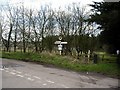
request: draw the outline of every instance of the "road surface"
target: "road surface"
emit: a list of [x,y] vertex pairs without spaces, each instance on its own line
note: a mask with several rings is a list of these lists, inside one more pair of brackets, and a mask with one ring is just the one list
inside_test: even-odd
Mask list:
[[2,59],[2,64],[0,66],[0,71],[2,71],[2,88],[114,88],[118,87],[118,79],[107,77],[106,76],[98,75],[91,73],[79,73],[71,71],[69,71],[65,70],[46,66],[33,63],[20,61],[16,60],[8,59]]

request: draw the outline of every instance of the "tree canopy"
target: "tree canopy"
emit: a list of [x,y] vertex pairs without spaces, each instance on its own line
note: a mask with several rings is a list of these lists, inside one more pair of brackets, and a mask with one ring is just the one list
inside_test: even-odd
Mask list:
[[120,2],[94,2],[94,4],[89,5],[94,8],[92,9],[91,10],[95,13],[91,15],[90,22],[95,22],[101,26],[99,28],[103,30],[100,35],[100,40],[102,43],[107,45],[108,47],[108,51],[111,53],[115,53],[118,48],[120,51],[120,34],[119,30],[120,20]]

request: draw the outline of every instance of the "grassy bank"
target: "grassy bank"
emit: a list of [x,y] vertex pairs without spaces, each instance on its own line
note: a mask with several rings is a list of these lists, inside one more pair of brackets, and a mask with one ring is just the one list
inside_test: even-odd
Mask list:
[[69,56],[69,58],[65,56],[61,56],[53,54],[45,53],[39,53],[41,54],[35,53],[28,53],[12,52],[3,52],[2,54],[2,58],[6,58],[20,60],[34,62],[47,65],[53,65],[57,67],[68,69],[80,72],[82,71],[83,72],[87,72],[85,71],[91,72],[95,72],[108,75],[111,76],[116,77],[120,76],[120,72],[118,70],[118,65],[115,63],[109,63],[99,62],[98,64],[88,63],[90,64],[78,63],[79,62],[72,60]]

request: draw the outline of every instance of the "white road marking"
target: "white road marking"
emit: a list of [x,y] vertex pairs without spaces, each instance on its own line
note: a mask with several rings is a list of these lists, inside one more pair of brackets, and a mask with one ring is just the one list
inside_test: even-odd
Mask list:
[[97,81],[97,79],[91,76],[90,77],[90,78]]
[[6,70],[5,72],[10,72]]
[[0,70],[5,70],[1,68]]
[[33,81],[35,80],[31,78],[27,78],[28,80]]
[[23,77],[25,77],[23,75],[19,75],[19,74],[16,76]]
[[47,85],[45,82],[43,85]]
[[22,72],[15,70],[11,70],[17,73],[21,74]]
[[79,76],[83,79],[89,79],[89,77],[81,75]]
[[23,72],[17,71],[15,72],[21,74]]
[[55,83],[55,82],[48,80],[46,81],[50,83]]
[[9,73],[15,75],[17,73],[11,72]]
[[42,79],[40,77],[34,76],[33,77],[37,79]]
[[31,78],[31,75],[29,74],[25,74],[26,76],[30,76]]

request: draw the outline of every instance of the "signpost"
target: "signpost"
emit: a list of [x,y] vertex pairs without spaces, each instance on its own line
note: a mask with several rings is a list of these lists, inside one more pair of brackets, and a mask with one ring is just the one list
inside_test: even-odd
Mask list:
[[67,42],[56,41],[54,44],[67,44]]
[[60,52],[60,56],[62,53],[62,49],[64,44],[67,44],[67,42],[61,42],[62,38],[63,37],[59,37],[59,40],[61,41],[55,41],[55,43],[53,43],[58,45],[58,49]]

